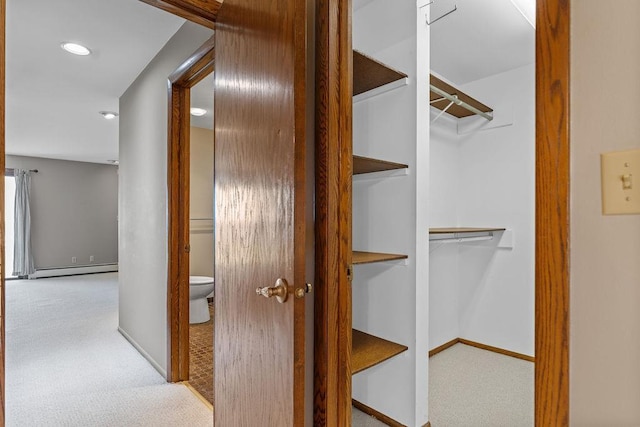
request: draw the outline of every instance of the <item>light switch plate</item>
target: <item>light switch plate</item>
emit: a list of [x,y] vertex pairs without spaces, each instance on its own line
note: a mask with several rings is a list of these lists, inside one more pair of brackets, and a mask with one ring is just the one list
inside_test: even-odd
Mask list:
[[633,150],[605,153],[601,154],[602,205],[603,215],[625,214],[636,214],[640,213],[640,149],[638,150]]

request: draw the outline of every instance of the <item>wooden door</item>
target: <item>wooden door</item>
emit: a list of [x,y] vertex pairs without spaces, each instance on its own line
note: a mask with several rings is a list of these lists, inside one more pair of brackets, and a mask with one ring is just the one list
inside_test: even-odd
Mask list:
[[[228,167],[218,171],[216,193],[217,227],[222,227],[216,241],[225,250],[217,255],[216,284],[216,349],[215,418],[219,426],[252,425],[302,425],[304,408],[302,394],[304,357],[301,300],[290,300],[275,310],[276,302],[251,300],[253,286],[266,285],[264,275],[292,277],[297,288],[304,279],[303,256],[304,240],[302,223],[304,170],[300,163],[303,156],[304,124],[304,11],[301,0],[226,1],[215,24],[219,2],[214,0],[141,0],[217,30],[216,111],[217,169],[230,160]],[[561,224],[563,240],[556,240],[561,250],[542,245],[538,248],[537,269],[545,273],[548,265],[560,265],[537,279],[538,306],[553,304],[553,310],[537,311],[536,425],[567,425],[568,403],[567,315],[569,279],[566,273],[568,210],[554,208],[566,204],[568,197],[566,180],[558,191],[538,191],[538,224]],[[537,63],[537,91],[552,95],[539,97],[537,140],[559,148],[538,156],[538,184],[557,183],[555,170],[565,171],[569,164],[569,142],[567,104],[569,97],[568,48],[569,1],[543,0],[537,9],[539,57],[546,59]],[[330,370],[343,339],[318,350],[317,376],[329,376],[316,382],[318,419],[335,412],[336,394],[341,391],[339,369]],[[318,68],[329,80],[328,87],[318,86],[319,116],[329,113],[336,100],[332,88],[340,92],[345,71],[333,75],[336,53],[345,58],[344,48],[326,40],[330,37],[318,37],[317,46],[328,48],[318,54]],[[4,161],[5,0],[0,0],[0,166]],[[336,34],[343,26],[334,27],[335,20],[350,16],[338,7],[339,0],[318,1],[320,36]],[[4,424],[4,275],[0,276],[0,426]],[[320,168],[317,187],[326,191],[328,201],[340,196],[340,182],[332,180],[339,163],[335,160],[324,169]],[[318,321],[322,329],[330,329],[329,314],[339,309],[326,291]],[[341,144],[341,138],[333,135],[318,139],[319,152]],[[288,135],[290,148],[271,171],[274,156],[283,150],[268,151],[274,146],[285,145]],[[270,188],[273,200],[255,198],[257,187]],[[319,126],[340,123],[340,114],[334,114]],[[0,252],[4,249],[3,222],[0,218]],[[260,139],[265,146],[252,151],[250,142]],[[238,228],[253,221],[258,225],[250,232]],[[326,214],[332,206],[318,207],[318,218]],[[274,215],[269,202],[278,204],[283,210]],[[538,241],[548,242],[546,234],[538,229]],[[324,255],[330,272],[332,249]],[[555,323],[559,327],[547,334],[544,327]],[[271,245],[263,241],[277,235],[279,240]],[[323,230],[318,234],[333,239],[334,235]],[[0,196],[0,217],[5,207]],[[285,227],[288,234],[278,235]],[[227,309],[228,319],[221,312]]]
[[[305,190],[306,184],[305,163],[307,144],[305,131],[307,110],[306,95],[306,2],[299,0],[225,0],[220,9],[216,23],[215,114],[215,270],[216,290],[214,348],[214,422],[216,426],[287,426],[304,424],[305,323],[304,298],[298,298],[293,294],[304,290],[305,274]],[[255,289],[275,285],[278,279],[283,279],[289,292],[288,298],[283,302],[257,294]]]

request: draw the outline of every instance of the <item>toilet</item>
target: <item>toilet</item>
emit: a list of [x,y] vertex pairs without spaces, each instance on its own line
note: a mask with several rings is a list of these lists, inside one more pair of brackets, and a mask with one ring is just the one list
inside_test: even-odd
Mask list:
[[207,297],[213,296],[214,288],[214,278],[205,276],[190,276],[189,281],[189,296],[190,300],[189,315],[189,323],[192,324],[204,323],[209,321],[210,319]]

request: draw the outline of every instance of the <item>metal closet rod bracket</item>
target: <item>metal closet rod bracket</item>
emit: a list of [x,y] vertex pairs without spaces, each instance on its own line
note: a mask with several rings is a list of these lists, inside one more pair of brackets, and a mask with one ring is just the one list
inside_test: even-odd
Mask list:
[[[493,115],[489,113],[481,111],[473,106],[461,100],[457,95],[453,95],[448,93],[430,83],[430,90],[443,98],[448,100],[455,104],[472,112],[473,113],[482,117],[489,121],[493,121]],[[451,105],[450,103],[445,110],[446,111]],[[441,99],[432,101],[435,102],[439,101],[443,99]]]
[[[454,8],[448,12],[447,12],[435,19],[431,21],[430,22],[427,16],[426,20],[426,24],[429,25],[430,25],[457,11],[457,5],[454,5]],[[434,3],[436,1],[435,0],[426,4],[425,6],[428,6]]]

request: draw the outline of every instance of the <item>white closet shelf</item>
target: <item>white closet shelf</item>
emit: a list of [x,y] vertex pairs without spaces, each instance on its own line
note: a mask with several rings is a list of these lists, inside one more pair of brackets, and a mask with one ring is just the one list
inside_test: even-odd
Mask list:
[[444,228],[429,228],[429,234],[440,234],[463,233],[493,232],[502,231],[507,230],[503,228],[470,227],[448,227]]
[[[430,79],[431,90],[430,93],[430,105],[435,108],[447,113],[457,118],[462,118],[477,115],[484,117],[488,120],[492,120],[493,109],[480,102],[449,84],[431,74]],[[452,102],[452,99],[457,100]]]

